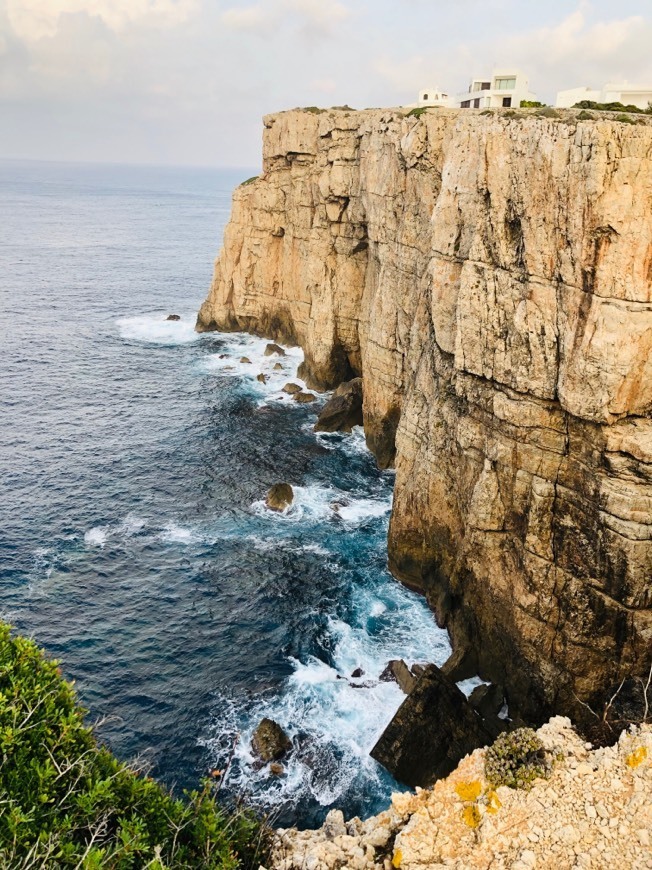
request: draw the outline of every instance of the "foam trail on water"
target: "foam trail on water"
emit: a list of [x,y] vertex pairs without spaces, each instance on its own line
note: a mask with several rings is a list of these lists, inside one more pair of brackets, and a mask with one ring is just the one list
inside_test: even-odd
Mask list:
[[93,527],[84,534],[84,540],[87,546],[104,548],[108,537],[108,532],[106,528],[98,527]]
[[168,321],[165,314],[151,314],[119,319],[116,323],[121,338],[128,340],[144,342],[149,344],[172,345],[188,344],[196,341],[199,337],[194,328],[194,317],[186,316],[179,321]]

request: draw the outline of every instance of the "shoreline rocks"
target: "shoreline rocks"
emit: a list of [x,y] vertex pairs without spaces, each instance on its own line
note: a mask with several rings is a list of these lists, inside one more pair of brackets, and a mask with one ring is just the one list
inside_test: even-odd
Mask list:
[[357,818],[346,821],[340,811],[331,809],[323,826],[316,830],[279,829],[269,870],[335,870],[342,867],[352,870],[488,870],[489,866],[498,870],[641,870],[652,866],[652,725],[648,724],[623,731],[616,745],[594,750],[580,738],[566,718],[555,717],[536,732],[553,763],[549,779],[535,779],[529,790],[492,786],[485,778],[485,749],[478,749],[461,761],[456,770],[429,789],[394,794],[388,809],[364,821]]
[[[281,726],[272,719],[264,718],[257,727],[253,733],[251,741],[251,746],[253,753],[264,762],[277,762],[286,755],[292,747],[291,741]],[[283,771],[278,766],[271,772],[279,776]]]
[[363,425],[363,383],[362,378],[356,378],[338,386],[333,395],[326,403],[320,412],[314,428],[315,432],[351,432],[353,427]]
[[269,490],[267,494],[265,503],[267,508],[280,513],[292,504],[294,497],[294,492],[290,484],[284,483],[279,483],[272,486]]

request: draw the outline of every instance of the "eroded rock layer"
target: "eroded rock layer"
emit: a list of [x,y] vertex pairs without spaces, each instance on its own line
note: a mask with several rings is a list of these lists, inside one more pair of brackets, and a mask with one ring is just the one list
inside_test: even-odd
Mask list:
[[247,330],[304,347],[304,378],[315,388],[329,388],[358,375],[364,379],[364,423],[368,444],[384,467],[396,462],[397,478],[389,541],[390,567],[397,577],[425,593],[458,649],[469,644],[481,675],[505,686],[511,709],[538,721],[552,712],[591,716],[579,700],[598,707],[606,691],[626,674],[648,672],[652,642],[652,126],[601,119],[586,121],[567,111],[558,118],[433,110],[416,119],[396,111],[293,111],[265,117],[263,176],[238,188],[211,290],[199,314],[198,329]]

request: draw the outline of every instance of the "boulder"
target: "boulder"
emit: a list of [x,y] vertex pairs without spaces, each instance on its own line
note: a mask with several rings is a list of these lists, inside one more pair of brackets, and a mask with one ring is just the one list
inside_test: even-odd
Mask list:
[[181,317],[177,314],[169,314],[166,319],[168,321],[180,321]]
[[404,693],[409,694],[414,687],[417,681],[416,677],[411,673],[406,663],[402,660],[391,660],[384,669],[379,678],[383,682],[396,682]]
[[283,757],[292,746],[290,739],[280,725],[272,719],[264,718],[257,727],[252,735],[251,746],[253,752],[264,762],[277,761]]
[[275,511],[282,511],[290,505],[291,505],[294,497],[293,489],[288,483],[279,483],[272,486],[269,490],[266,497],[266,507]]
[[240,363],[247,364],[251,364],[251,360],[248,357],[244,356],[240,358]]
[[273,343],[269,343],[266,347],[264,353],[265,356],[270,356],[274,354],[281,356],[285,356],[285,350],[277,344]]
[[287,393],[291,395],[301,392],[301,388],[297,383],[289,382],[282,388],[283,392]]
[[315,431],[330,432],[340,431],[345,432],[350,432],[354,426],[363,424],[363,415],[362,411],[363,395],[362,378],[356,378],[340,385],[335,391],[332,397],[325,405],[321,411],[315,426]]
[[283,365],[279,362],[278,362],[274,364],[273,369],[274,370],[276,371],[283,370]]
[[268,383],[267,382],[267,376],[263,373],[259,373],[257,376],[256,380],[264,384]]
[[362,677],[364,674],[363,668],[359,667],[352,672],[351,677],[355,679]]
[[493,742],[493,737],[460,689],[433,664],[426,666],[424,672],[383,733],[371,752],[372,757],[385,767],[399,781],[411,787],[425,787],[450,773],[464,756],[476,749]]
[[302,403],[311,403],[316,401],[316,396],[311,393],[300,391],[302,392],[294,393],[293,398],[295,402]]

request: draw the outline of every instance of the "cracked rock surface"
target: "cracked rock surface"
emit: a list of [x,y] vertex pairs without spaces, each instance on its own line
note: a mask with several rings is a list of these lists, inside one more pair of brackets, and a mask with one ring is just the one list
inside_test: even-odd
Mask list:
[[426,595],[457,649],[471,648],[481,676],[505,688],[511,712],[539,722],[554,712],[586,717],[585,701],[598,710],[606,693],[626,675],[647,673],[652,645],[652,119],[629,125],[607,117],[581,121],[571,109],[547,119],[531,111],[491,114],[435,109],[415,118],[394,110],[305,112],[297,110],[265,117],[264,172],[258,180],[238,188],[210,293],[199,314],[198,329],[245,330],[304,347],[303,376],[311,387],[325,389],[359,376],[363,381],[366,441],[382,466],[396,465],[396,489],[389,536],[389,563],[394,575]]
[[355,870],[437,870],[447,868],[462,870],[597,870],[616,868],[643,870],[652,867],[652,726],[646,725],[623,732],[615,746],[593,750],[573,730],[568,719],[556,716],[536,732],[555,762],[549,779],[537,779],[529,791],[500,787],[494,791],[484,778],[484,748],[466,757],[448,778],[438,781],[432,789],[393,795],[390,809],[363,822],[356,818],[346,823],[341,812],[332,810],[322,828],[316,831],[279,830],[272,867],[276,870],[335,870],[340,867]]

